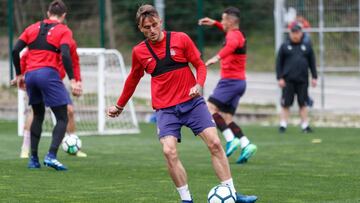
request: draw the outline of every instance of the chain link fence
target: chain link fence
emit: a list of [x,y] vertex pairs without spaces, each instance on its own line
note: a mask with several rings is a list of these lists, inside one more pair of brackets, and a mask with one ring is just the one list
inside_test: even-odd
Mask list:
[[281,43],[285,40],[288,34],[288,27],[289,23],[296,21],[303,24],[304,32],[308,34],[311,38],[317,60],[318,71],[320,76],[320,86],[319,90],[312,93],[320,103],[321,110],[331,111],[335,111],[340,109],[349,113],[359,111],[360,107],[357,103],[351,102],[360,96],[356,90],[360,87],[358,83],[360,70],[360,0],[275,0],[274,13],[275,17],[276,49],[280,47]]
[[288,23],[296,20],[301,22],[305,22],[306,25],[304,30],[310,34],[314,47],[316,51],[316,55],[319,56],[319,63],[324,66],[324,71],[349,72],[360,71],[360,54],[359,50],[360,44],[360,26],[359,28],[360,20],[359,9],[360,1],[356,0],[276,0],[275,10],[275,14],[277,17],[276,23],[277,39],[277,48],[286,36]]

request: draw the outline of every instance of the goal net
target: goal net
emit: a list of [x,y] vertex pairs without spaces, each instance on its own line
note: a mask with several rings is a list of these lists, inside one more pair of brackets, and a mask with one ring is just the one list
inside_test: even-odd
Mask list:
[[[79,97],[74,97],[71,95],[74,107],[76,126],[76,135],[110,135],[136,133],[140,132],[132,100],[129,101],[122,114],[116,118],[111,118],[107,117],[105,111],[107,107],[115,104],[124,84],[126,77],[126,73],[125,66],[122,55],[116,50],[112,49],[109,50],[100,48],[79,48],[77,51],[79,55],[83,89],[83,94]],[[22,136],[26,115],[31,112],[30,108],[27,104],[26,92],[18,90],[18,134]],[[55,119],[50,109],[47,108],[46,115],[43,126],[43,130],[44,134],[50,135],[53,127],[55,123]],[[66,77],[64,80],[66,87],[69,87],[69,81]]]

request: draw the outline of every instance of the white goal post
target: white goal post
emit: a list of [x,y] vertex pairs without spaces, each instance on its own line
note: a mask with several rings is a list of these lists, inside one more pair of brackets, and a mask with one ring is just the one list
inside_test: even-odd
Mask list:
[[[120,94],[127,75],[123,58],[120,52],[114,49],[92,48],[77,48],[80,59],[80,64],[83,88],[83,95],[77,98],[72,96],[75,114],[76,130],[76,135],[104,135],[131,134],[140,132],[137,117],[136,119],[135,109],[132,100],[129,101],[122,114],[116,118],[111,118],[107,117],[105,111],[107,107],[116,103],[117,99]],[[31,109],[27,104],[26,92],[19,90],[18,93],[18,134],[22,136],[27,112]],[[54,124],[54,119],[50,110],[47,108],[43,129],[44,134],[49,135]],[[69,87],[69,80],[65,77],[64,82],[67,87]]]

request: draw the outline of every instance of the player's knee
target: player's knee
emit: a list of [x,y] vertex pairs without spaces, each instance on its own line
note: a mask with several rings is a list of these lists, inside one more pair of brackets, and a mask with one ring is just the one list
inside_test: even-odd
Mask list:
[[34,120],[38,122],[41,122],[41,124],[44,120],[45,115],[43,114],[34,114],[33,119]]
[[214,154],[219,152],[220,150],[221,152],[222,147],[220,139],[217,137],[209,141],[208,146],[208,147],[211,152],[212,153]]
[[74,115],[74,109],[72,105],[68,105],[67,108],[67,113],[69,117],[73,117]]
[[218,111],[217,107],[213,104],[211,102],[207,101],[207,105],[209,110],[211,114],[213,114],[217,112],[218,112]]
[[67,128],[66,127],[68,123],[68,118],[67,117],[65,118],[58,119],[56,125],[58,126],[62,126],[63,128]]
[[222,116],[224,119],[227,125],[231,123],[233,121],[233,117],[232,114],[227,113],[223,113]]
[[74,117],[74,111],[72,110],[73,111],[68,111],[67,114],[68,114],[68,118],[70,118],[70,119]]
[[172,160],[177,159],[177,152],[176,147],[168,146],[169,145],[164,145],[163,148],[163,153],[167,160],[171,161]]

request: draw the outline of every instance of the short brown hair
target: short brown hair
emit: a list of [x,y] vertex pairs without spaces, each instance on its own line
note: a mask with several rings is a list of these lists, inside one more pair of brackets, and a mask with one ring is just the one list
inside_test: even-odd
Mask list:
[[67,12],[67,8],[63,1],[61,0],[55,0],[51,2],[48,8],[48,12],[52,15],[55,15],[60,17],[61,16],[65,13]]
[[145,18],[150,17],[159,17],[159,15],[157,11],[152,5],[146,4],[141,6],[140,6],[136,14],[136,21],[137,25],[141,25],[143,22]]

